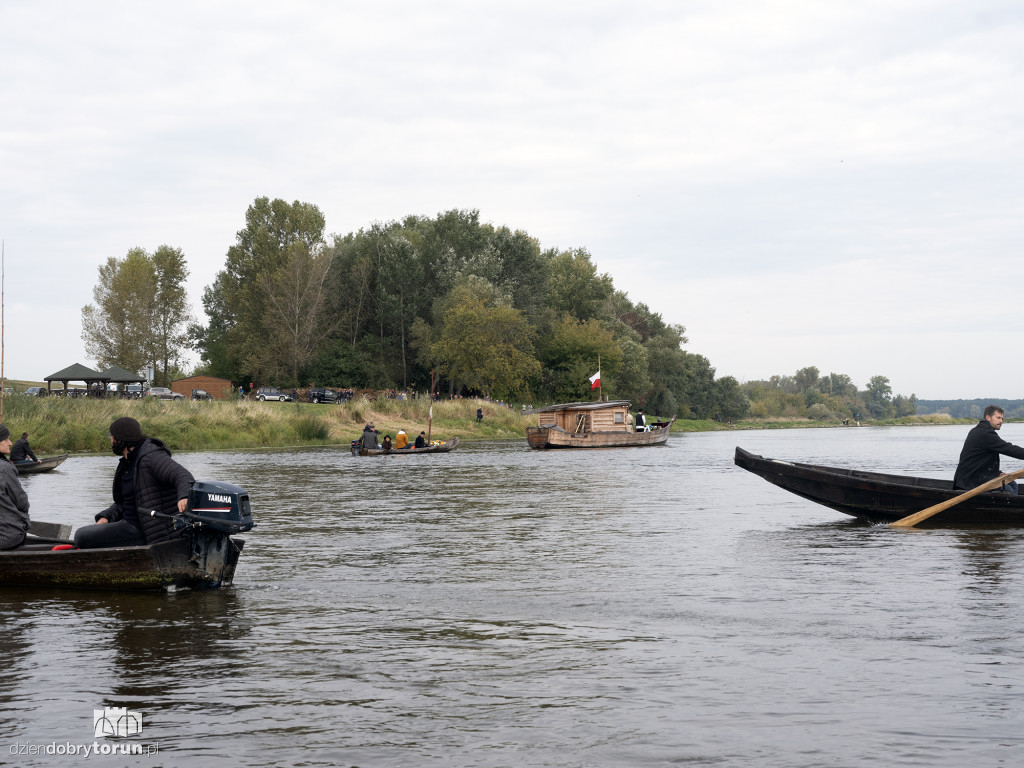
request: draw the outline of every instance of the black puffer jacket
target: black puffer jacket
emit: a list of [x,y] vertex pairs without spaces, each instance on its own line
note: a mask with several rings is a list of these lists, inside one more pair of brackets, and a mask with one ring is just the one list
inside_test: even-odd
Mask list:
[[133,464],[129,465],[125,459],[119,462],[113,483],[113,494],[114,504],[96,516],[96,520],[107,518],[111,523],[123,519],[121,476],[127,466],[135,466],[134,484],[136,505],[147,544],[157,543],[178,536],[181,531],[175,531],[170,520],[149,516],[151,509],[169,516],[177,513],[178,499],[188,498],[194,479],[191,473],[172,459],[170,452],[160,440],[147,437],[135,450],[139,452]]
[[969,433],[964,444],[954,478],[954,487],[958,489],[971,489],[1000,476],[1000,454],[1024,460],[1024,448],[1004,441],[986,419],[982,419]]

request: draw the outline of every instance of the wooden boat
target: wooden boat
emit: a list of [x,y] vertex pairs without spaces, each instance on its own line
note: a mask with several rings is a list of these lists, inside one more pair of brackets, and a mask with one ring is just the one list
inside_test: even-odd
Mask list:
[[675,419],[647,424],[643,431],[638,431],[629,421],[630,401],[560,403],[532,411],[538,415],[538,427],[527,427],[527,439],[531,448],[539,449],[560,448],[594,448],[643,446],[664,444],[668,440],[671,426]]
[[361,441],[357,440],[351,442],[351,451],[354,456],[379,456],[383,455],[394,456],[404,456],[419,455],[449,452],[458,446],[460,440],[456,437],[446,441],[440,441],[419,449],[412,446],[402,449],[382,449],[384,448],[362,450]]
[[[840,512],[874,523],[886,523],[894,521],[960,495],[964,491],[954,490],[951,478],[947,480],[856,470],[777,460],[756,455],[737,446],[734,459],[735,464],[792,493]],[[1024,496],[1000,492],[981,494],[950,508],[923,522],[921,526],[977,525],[1024,526]]]
[[32,522],[26,541],[17,548],[0,551],[0,586],[61,587],[122,590],[209,589],[231,584],[236,566],[245,542],[231,536],[254,527],[248,496],[242,488],[226,483],[198,481],[193,485],[188,512],[171,517],[182,534],[170,540],[143,546],[75,549],[69,539],[71,526],[48,523]]
[[67,453],[58,456],[46,457],[42,458],[39,462],[23,464],[14,464],[20,474],[30,474],[46,472],[53,470],[68,458]]

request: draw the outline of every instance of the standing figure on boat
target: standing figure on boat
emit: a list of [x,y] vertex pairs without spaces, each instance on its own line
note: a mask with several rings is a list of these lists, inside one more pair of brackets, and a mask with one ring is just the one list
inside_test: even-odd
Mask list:
[[634,421],[635,427],[637,432],[645,432],[645,418],[642,409],[638,409],[637,415]]
[[[81,549],[147,545],[172,539],[180,533],[167,516],[185,512],[194,478],[190,472],[172,459],[171,454],[162,441],[145,436],[138,421],[130,417],[120,417],[110,425],[110,443],[113,453],[120,456],[113,483],[113,504],[95,516],[97,524],[79,528],[74,535],[75,544]],[[161,513],[159,517],[149,515],[150,511]]]
[[[984,417],[968,434],[963,446],[954,478],[954,489],[969,490],[1001,476],[999,455],[1001,454],[1024,460],[1024,448],[1012,444],[999,437],[998,432],[1002,425],[1005,411],[997,405],[990,405],[985,408]],[[1005,485],[1005,492],[1018,494],[1018,485],[1013,481]]]
[[28,432],[23,432],[20,439],[13,444],[10,455],[11,462],[15,464],[24,464],[39,463],[40,461],[31,449],[28,440]]
[[30,523],[28,498],[20,482],[17,470],[7,457],[12,449],[9,429],[0,423],[0,550],[13,549],[24,542]]

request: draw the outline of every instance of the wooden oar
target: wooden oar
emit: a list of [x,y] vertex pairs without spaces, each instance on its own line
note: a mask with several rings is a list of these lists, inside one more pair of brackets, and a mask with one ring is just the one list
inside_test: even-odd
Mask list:
[[975,488],[967,491],[953,498],[910,515],[888,524],[893,527],[911,527],[927,519],[968,499],[980,494],[997,488],[1016,479],[1024,477],[1024,468],[1011,473],[1002,475]]

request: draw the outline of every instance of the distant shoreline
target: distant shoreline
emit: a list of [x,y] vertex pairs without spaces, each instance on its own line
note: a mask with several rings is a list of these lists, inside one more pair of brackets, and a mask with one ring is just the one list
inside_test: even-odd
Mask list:
[[[340,404],[277,403],[234,400],[208,402],[144,400],[9,396],[4,396],[4,422],[14,436],[28,431],[33,451],[40,456],[61,453],[97,454],[108,451],[108,425],[116,418],[127,415],[139,419],[146,434],[163,440],[172,451],[277,448],[311,446],[346,446],[360,436],[365,423],[374,423],[383,437],[404,428],[411,438],[427,429],[432,405],[426,400],[362,399]],[[458,438],[462,440],[525,440],[526,427],[535,425],[537,417],[497,403],[473,398],[433,402],[432,439]],[[740,420],[732,424],[718,421],[677,419],[672,431],[677,433],[782,429],[856,428],[856,421],[844,426],[840,421],[814,421],[803,419]],[[954,419],[945,415],[934,414],[881,421],[860,422],[859,426],[886,426],[974,424],[976,419]],[[482,422],[475,420],[478,407],[484,412]]]

